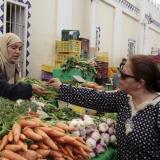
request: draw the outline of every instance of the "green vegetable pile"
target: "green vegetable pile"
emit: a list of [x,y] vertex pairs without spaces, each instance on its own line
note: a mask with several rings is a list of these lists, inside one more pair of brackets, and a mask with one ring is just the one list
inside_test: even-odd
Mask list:
[[48,105],[49,106],[45,106],[43,109],[43,111],[47,113],[50,117],[50,118],[55,119],[63,120],[65,121],[69,121],[75,118],[79,118],[80,116],[80,115],[73,111],[72,110],[71,108],[65,107],[56,108]]
[[26,100],[19,100],[19,104],[17,101],[17,103],[8,99],[3,99],[5,98],[0,97],[0,137],[1,137],[11,129],[11,127],[14,123],[16,121],[22,116],[28,115],[28,113],[29,111],[36,112],[38,107],[36,104],[30,101]]
[[96,74],[96,72],[95,68],[91,66],[91,65],[84,61],[79,61],[75,58],[73,57],[69,57],[66,62],[67,63],[65,63],[61,66],[63,71],[69,71],[70,69],[77,68],[81,70],[83,74],[83,78],[86,79],[88,75],[95,74]]

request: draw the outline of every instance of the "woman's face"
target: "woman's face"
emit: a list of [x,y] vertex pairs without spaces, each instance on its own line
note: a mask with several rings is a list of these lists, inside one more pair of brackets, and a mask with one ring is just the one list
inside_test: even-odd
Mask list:
[[9,46],[8,46],[7,50],[8,48],[8,61],[13,64],[17,63],[21,54],[22,47],[22,43],[18,42],[16,43],[15,43]]
[[121,90],[125,91],[127,93],[131,93],[131,92],[136,90],[139,83],[136,79],[136,78],[131,69],[131,65],[130,61],[126,61],[128,62],[124,65],[120,80],[119,86]]

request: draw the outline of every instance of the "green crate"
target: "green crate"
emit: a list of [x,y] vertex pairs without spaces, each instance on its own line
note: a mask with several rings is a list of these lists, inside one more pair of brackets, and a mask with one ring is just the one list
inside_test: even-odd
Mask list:
[[84,77],[83,72],[79,69],[74,69],[76,68],[71,69],[68,71],[62,71],[62,69],[60,68],[58,69],[54,69],[53,74],[52,73],[53,77],[58,78],[63,82],[73,81],[74,80],[73,76],[76,75],[80,76],[86,80],[89,81],[94,81],[94,74],[87,75],[87,77]]
[[63,41],[74,40],[78,40],[80,35],[80,34],[79,30],[62,30],[61,35],[62,33],[62,39]]

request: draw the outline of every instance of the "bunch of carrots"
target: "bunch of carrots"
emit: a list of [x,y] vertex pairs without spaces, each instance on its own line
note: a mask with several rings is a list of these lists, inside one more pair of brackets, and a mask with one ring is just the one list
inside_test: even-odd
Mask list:
[[7,134],[3,137],[0,143],[0,160],[46,160],[49,158],[55,160],[85,160],[90,158],[88,156],[91,150],[90,149],[80,137],[74,137],[69,134],[69,132],[73,130],[73,129],[66,124],[61,122],[57,122],[57,124],[53,127],[43,122],[37,117],[22,117],[21,119],[12,126],[12,130]]

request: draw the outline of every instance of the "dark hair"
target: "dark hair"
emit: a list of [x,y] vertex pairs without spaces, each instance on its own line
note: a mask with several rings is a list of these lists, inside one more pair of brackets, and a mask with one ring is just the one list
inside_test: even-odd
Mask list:
[[140,78],[138,79],[143,79],[145,82],[145,86],[147,90],[151,91],[160,92],[160,70],[158,69],[158,65],[155,61],[151,56],[143,55],[135,55],[130,57],[129,58],[129,59],[131,63],[131,68],[134,75],[134,76]]
[[125,59],[124,57],[122,60],[123,63],[123,61],[127,61],[126,57]]

